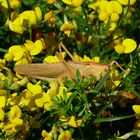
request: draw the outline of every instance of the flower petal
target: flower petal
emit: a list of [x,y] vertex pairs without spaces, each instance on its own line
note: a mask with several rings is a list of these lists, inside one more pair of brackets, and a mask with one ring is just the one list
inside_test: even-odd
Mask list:
[[133,105],[132,108],[136,114],[140,114],[140,105]]
[[116,52],[119,54],[125,53],[124,52],[124,46],[120,44],[119,44],[114,47]]
[[41,40],[39,40],[35,41],[34,45],[35,44],[33,48],[30,52],[31,55],[35,55],[39,54],[42,50],[43,48],[43,44]]
[[132,39],[126,38],[128,39],[125,39],[122,43],[123,46],[125,46],[124,51],[124,53],[129,53],[135,50],[137,46],[136,42]]

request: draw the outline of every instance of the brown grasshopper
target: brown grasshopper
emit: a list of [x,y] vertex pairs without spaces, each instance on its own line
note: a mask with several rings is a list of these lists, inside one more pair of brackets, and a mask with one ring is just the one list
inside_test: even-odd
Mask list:
[[93,76],[98,80],[108,71],[109,67],[108,65],[100,64],[98,64],[94,62],[79,62],[75,61],[75,60],[71,54],[66,48],[63,44],[64,43],[60,43],[60,45],[68,54],[71,57],[72,61],[69,61],[67,62],[62,58],[61,53],[56,52],[56,56],[59,58],[60,62],[54,63],[48,63],[44,64],[40,63],[30,64],[24,64],[16,65],[14,68],[15,71],[19,74],[31,77],[38,79],[45,80],[56,80],[60,81],[64,79],[65,78],[71,79],[75,79],[76,75],[76,72],[78,69],[82,77],[87,78],[90,76]]

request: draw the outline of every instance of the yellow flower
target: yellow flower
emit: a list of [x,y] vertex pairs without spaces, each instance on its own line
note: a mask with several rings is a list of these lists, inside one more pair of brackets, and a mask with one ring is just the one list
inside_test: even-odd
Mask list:
[[37,94],[40,94],[42,91],[42,87],[40,85],[36,84],[34,85],[30,83],[28,83],[27,86],[28,91],[31,92],[31,93],[33,96]]
[[123,45],[125,49],[124,48],[124,53],[129,53],[135,50],[137,46],[136,42],[132,39],[128,38],[126,39],[122,42],[122,46]]
[[31,93],[26,90],[24,90],[21,95],[21,99],[19,105],[25,107],[23,106],[28,106],[30,108],[29,104],[31,99],[32,99],[32,97]]
[[40,105],[40,101],[39,99],[38,104],[35,103],[35,100],[41,98],[41,100],[43,95],[42,92],[42,88],[39,84],[39,82],[34,85],[30,83],[27,84],[27,89],[22,92],[22,97],[20,102],[20,106],[28,106],[28,108],[32,111],[36,110],[37,104],[38,106],[42,106]]
[[0,108],[1,108],[5,107],[7,100],[7,91],[3,90],[0,90]]
[[98,17],[100,21],[106,21],[108,18],[108,16],[106,12],[102,11],[100,12]]
[[0,109],[0,121],[3,121],[5,116],[5,113],[1,107]]
[[95,56],[94,58],[93,56],[93,61],[97,63],[101,62],[100,61],[100,57],[99,56]]
[[40,8],[41,7],[35,7],[35,12],[37,19],[37,21],[41,21],[42,17],[42,12]]
[[132,108],[136,114],[140,114],[140,105],[133,105]]
[[1,131],[4,127],[4,122],[1,122],[0,125],[0,126]]
[[42,40],[36,40],[34,44],[34,48],[33,46],[32,50],[30,50],[30,54],[32,55],[36,55],[40,53],[42,51],[43,47],[44,44],[43,44]]
[[[50,55],[48,56],[44,59],[44,63],[53,63],[60,62],[60,60],[55,56]],[[61,54],[63,59],[64,57],[65,59],[66,53],[66,52],[62,52]]]
[[28,80],[28,78],[27,77],[23,77],[20,81],[16,81],[17,84],[21,86],[25,86],[27,84]]
[[4,6],[2,7],[8,8],[8,5],[6,0],[0,0],[1,6]]
[[[106,0],[102,0],[104,1],[100,1],[96,2],[96,3],[101,11],[106,11],[107,7],[107,4],[110,2]],[[99,5],[98,6],[98,4],[99,4]]]
[[60,30],[61,31],[65,32],[63,33],[66,34],[69,38],[71,31],[72,30],[76,27],[71,23],[65,23],[61,25]]
[[[16,65],[23,64],[27,64],[31,63],[31,59],[29,58],[30,59],[26,58],[23,58],[19,60],[14,64]],[[19,75],[18,76],[19,78]]]
[[60,115],[59,113],[59,120],[63,122],[66,122],[67,120],[67,119],[64,115]]
[[74,59],[81,62],[82,60],[82,59],[79,55],[75,54],[74,57]]
[[50,23],[52,26],[53,28],[55,26],[56,20],[54,16],[53,15],[54,11],[52,10],[51,10],[45,14],[44,17],[44,21]]
[[50,4],[53,4],[57,1],[55,0],[48,0],[49,5]]
[[10,120],[13,124],[19,125],[22,125],[23,124],[23,120],[19,118],[15,118]]
[[106,83],[107,87],[113,88],[117,88],[115,87],[118,86],[121,82],[121,77],[118,70],[117,71],[116,66],[115,68],[113,64],[110,68],[111,72],[110,70],[110,77],[109,81],[108,79]]
[[0,80],[5,80],[7,77],[2,73],[0,73]]
[[64,130],[66,131],[62,131],[58,137],[58,140],[72,140],[72,138],[71,134],[69,130]]
[[44,21],[49,21],[53,16],[53,10],[51,10],[45,14],[44,17]]
[[122,44],[119,44],[115,46],[115,51],[120,54],[125,53],[129,53],[135,50],[137,46],[136,42],[132,39],[128,38],[124,40],[123,40]]
[[59,90],[57,94],[57,97],[65,99],[64,98],[64,92],[66,92],[68,93],[66,93],[68,98],[69,97],[71,97],[69,96],[73,93],[72,92],[67,92],[69,90],[65,87],[64,88],[64,84],[62,82],[59,87]]
[[92,61],[88,56],[84,55],[84,57],[82,61],[83,62],[91,62]]
[[20,0],[10,0],[10,6],[12,9],[16,9],[16,8],[20,7],[21,3]]
[[[133,5],[136,1],[137,0],[116,0],[119,2],[123,5],[128,5],[128,3],[131,5]],[[128,2],[130,1],[130,3]]]
[[0,107],[4,107],[6,103],[6,97],[5,96],[1,96],[0,94],[0,100],[1,102]]
[[9,114],[9,119],[13,124],[18,125],[22,125],[23,124],[23,120],[21,118],[20,120],[22,113],[22,112],[18,105],[15,105],[11,107]]
[[50,88],[47,92],[47,94],[48,94],[50,98],[52,98],[56,95],[57,95],[59,89],[58,82],[52,81],[50,81],[49,84]]
[[10,119],[21,118],[22,112],[18,105],[15,105],[11,107],[10,112]]
[[112,82],[114,82],[114,87],[113,88],[118,86],[121,82],[120,80],[116,80]]
[[17,132],[16,127],[15,129],[16,125],[17,124],[11,123],[6,123],[8,124],[4,125],[4,129],[3,129],[6,133],[6,135],[12,134]]
[[135,123],[135,128],[140,129],[140,120],[138,119]]
[[25,42],[24,44],[26,48],[30,53],[30,55],[36,55],[40,53],[42,51],[43,47],[44,44],[43,44],[42,40],[37,40],[34,42],[33,42],[30,40],[26,40],[26,44]]
[[73,127],[77,127],[81,126],[81,125],[83,121],[81,119],[75,120],[75,116],[70,116],[68,119],[68,124]]
[[122,7],[120,3],[116,1],[109,1],[107,5],[107,9],[106,9],[108,14],[110,15],[111,14],[114,12],[118,13],[119,14],[123,13],[122,12]]
[[16,104],[19,104],[20,100],[21,97],[16,94],[18,93],[15,93],[8,95],[7,105],[12,106]]
[[36,7],[35,10],[29,10],[25,11],[20,14],[15,18],[14,19],[12,22],[11,20],[7,23],[9,23],[9,26],[10,30],[11,30],[17,33],[22,34],[22,33],[33,25],[34,25],[38,22],[36,21],[40,21],[42,18],[42,12],[40,8],[38,7]]
[[50,100],[44,104],[44,108],[45,110],[50,111],[51,109],[52,104],[53,105],[51,101]]
[[[19,7],[20,7],[21,2],[18,0],[9,0],[10,8],[15,9]],[[6,0],[0,0],[1,5],[6,8],[8,8],[8,5]]]
[[119,44],[114,47],[116,52],[119,54],[125,53],[124,52],[124,46],[121,44]]
[[[139,120],[140,112],[140,105],[133,105],[132,108],[134,111],[136,115],[138,115],[138,116],[137,120],[138,119],[135,124],[135,127],[139,129],[140,127],[140,118]],[[136,116],[136,117],[137,117],[137,116]]]
[[111,21],[113,22],[117,22],[119,19],[119,14],[115,12],[114,11],[111,15]]
[[76,7],[81,6],[84,0],[63,0],[61,1],[68,5],[70,5]]
[[0,59],[0,69],[3,69],[1,68],[5,67],[6,62],[5,59]]
[[25,11],[19,15],[22,19],[23,17],[23,20],[28,22],[29,26],[35,25],[37,22],[37,16],[35,12],[36,11],[30,10],[26,10],[28,11]]
[[36,105],[39,107],[43,107],[47,110],[49,111],[51,106],[52,106],[52,103],[50,97],[47,93],[43,92],[42,91],[41,95],[42,96],[36,99],[35,100]]
[[110,15],[111,17],[111,21],[114,22],[115,22],[119,20],[119,14],[123,13],[122,12],[122,7],[120,3],[114,0],[115,1],[110,1],[102,0],[104,1],[99,1],[95,3],[89,5],[89,7],[95,10],[99,13],[98,17],[100,21],[103,21],[108,22],[108,19]]
[[13,61],[11,60],[17,61],[21,59],[23,57],[24,53],[24,48],[23,50],[22,45],[13,45],[15,46],[11,46],[8,51],[9,52],[5,55],[5,59],[8,61]]
[[84,56],[83,58],[78,55],[74,55],[74,59],[81,62],[91,62],[93,60],[91,58],[85,55]]
[[49,22],[50,22],[51,26],[54,27],[55,27],[56,21],[55,17],[52,17]]
[[43,130],[41,134],[44,138],[44,140],[53,140],[51,134],[50,136],[50,132],[49,134],[46,130]]
[[90,8],[94,10],[96,10],[97,6],[96,8],[96,3],[91,3],[87,6]]
[[54,63],[59,62],[59,60],[56,56],[52,56],[50,55],[48,56],[44,59],[45,64],[46,63],[49,62],[50,63]]
[[9,22],[9,26],[10,30],[17,33],[22,34],[26,29],[23,25],[23,18],[19,17],[18,17],[13,21],[10,20]]
[[109,31],[114,31],[117,25],[116,22],[111,22],[110,26]]
[[[105,11],[106,7],[106,4],[109,2],[105,0],[103,1],[99,1],[92,3],[89,4],[88,7],[96,11],[98,11],[100,8],[101,11]],[[101,7],[102,7],[102,8],[101,9]]]

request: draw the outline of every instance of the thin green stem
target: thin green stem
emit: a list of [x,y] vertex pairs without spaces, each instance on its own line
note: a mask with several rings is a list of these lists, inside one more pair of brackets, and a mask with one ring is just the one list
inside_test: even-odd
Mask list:
[[29,39],[32,40],[32,29],[33,28],[29,27]]
[[131,118],[137,116],[134,114],[131,115],[121,116],[106,118],[98,118],[93,121],[93,123],[98,123],[105,122],[109,122],[121,120]]
[[7,49],[0,48],[0,52],[7,53]]

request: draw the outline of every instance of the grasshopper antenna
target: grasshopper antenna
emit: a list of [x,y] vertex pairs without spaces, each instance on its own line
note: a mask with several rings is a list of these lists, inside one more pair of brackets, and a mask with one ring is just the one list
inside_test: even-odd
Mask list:
[[70,66],[72,65],[68,65],[70,64],[68,63],[63,59],[61,54],[57,52],[56,53],[57,58],[61,61],[59,62],[62,62],[66,69],[67,71],[68,69],[69,74],[71,79],[75,79],[75,74],[74,69]]
[[110,65],[111,66],[113,66],[115,64],[124,72],[126,71],[120,66],[121,65],[117,63],[119,62],[113,60]]
[[59,51],[60,53],[56,52],[56,55],[59,60],[60,60],[60,63],[61,61],[66,69],[66,71],[67,69],[71,79],[75,79],[75,74],[74,70],[69,63],[66,62],[63,58],[61,54],[61,48],[63,48],[65,51],[70,57],[74,62],[76,61],[72,55],[67,49],[62,42],[60,42],[59,47]]
[[72,60],[72,61],[76,61],[74,57],[73,56],[64,45],[61,41],[59,45],[59,50],[61,54],[61,47],[62,47]]

